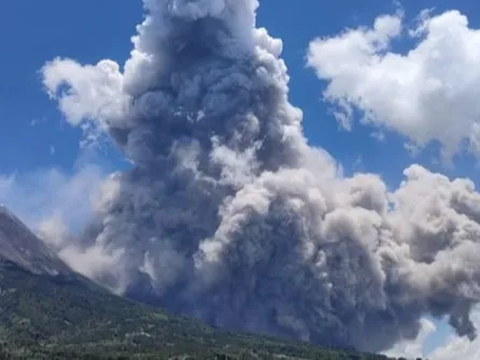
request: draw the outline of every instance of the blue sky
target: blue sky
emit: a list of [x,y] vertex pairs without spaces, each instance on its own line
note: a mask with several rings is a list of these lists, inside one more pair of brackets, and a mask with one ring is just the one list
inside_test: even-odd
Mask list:
[[[131,47],[130,38],[142,17],[141,1],[95,0],[71,1],[58,0],[38,1],[0,1],[0,30],[3,53],[0,69],[0,174],[29,173],[42,169],[57,168],[66,173],[73,172],[81,153],[79,146],[81,131],[67,125],[42,88],[41,69],[45,62],[58,56],[71,58],[83,63],[95,63],[106,56],[122,64],[128,57]],[[296,1],[278,0],[261,0],[258,21],[261,26],[265,26],[273,36],[281,38],[284,43],[283,57],[287,64],[291,78],[291,102],[303,110],[305,132],[311,144],[322,146],[344,165],[347,173],[358,171],[379,173],[390,187],[396,187],[402,178],[402,171],[413,162],[419,163],[434,171],[439,171],[450,176],[464,176],[476,181],[479,173],[474,158],[466,155],[457,156],[451,168],[438,161],[437,145],[430,145],[415,157],[404,148],[405,137],[395,132],[387,132],[385,142],[378,141],[371,136],[373,127],[355,124],[353,131],[342,131],[332,115],[332,107],[321,99],[326,83],[319,81],[312,69],[306,66],[306,54],[310,41],[317,37],[334,36],[349,28],[371,25],[379,14],[394,14],[400,8],[391,1],[377,0],[362,2],[355,0],[341,0],[329,2],[317,0],[302,0],[302,6],[298,6]],[[474,0],[453,1],[407,0],[400,3],[407,23],[412,22],[421,10],[434,7],[437,14],[453,8],[468,16],[471,28],[480,28],[480,5]],[[112,149],[105,146],[95,160],[109,170],[124,166],[121,157]],[[405,54],[414,44],[410,39],[394,43],[395,50]],[[446,337],[443,326],[442,334],[431,338],[426,347],[430,348]]]
[[[45,62],[58,56],[67,56],[83,63],[94,63],[106,56],[122,63],[128,57],[131,45],[129,40],[134,31],[134,26],[143,18],[140,1],[117,2],[113,0],[73,2],[50,0],[46,2],[24,2],[8,1],[0,3],[0,32],[4,34],[2,45],[5,52],[0,70],[0,116],[2,120],[2,140],[0,144],[0,169],[5,173],[55,166],[68,171],[78,157],[78,141],[81,132],[64,124],[55,105],[43,91],[39,71]],[[395,12],[396,6],[389,1],[371,0],[368,5],[352,0],[332,2],[305,0],[300,8],[290,1],[262,0],[259,15],[259,24],[268,28],[271,33],[284,41],[284,58],[288,66],[291,77],[291,101],[304,111],[304,124],[307,137],[313,145],[321,145],[345,165],[347,172],[351,169],[380,173],[389,185],[395,186],[401,178],[402,171],[413,159],[403,147],[403,139],[392,132],[387,137],[388,146],[371,138],[371,128],[358,126],[353,132],[340,131],[331,114],[331,107],[321,101],[322,86],[311,69],[306,68],[306,50],[310,41],[317,36],[330,36],[341,32],[345,27],[369,26],[378,14]],[[438,12],[454,7],[469,15],[469,20],[474,27],[480,20],[475,18],[475,1],[406,1],[402,3],[407,19],[415,17],[419,10],[435,6]],[[476,177],[472,160],[464,157],[456,161],[454,170],[436,165],[434,154],[426,149],[415,160],[428,166],[433,170],[439,169],[449,174]],[[108,151],[107,159],[115,159],[115,152]]]
[[[130,50],[130,38],[134,31],[135,25],[142,19],[142,10],[140,2],[97,1],[75,2],[68,3],[60,0],[54,0],[45,2],[30,1],[26,2],[8,1],[0,3],[0,29],[3,35],[3,48],[13,56],[4,57],[0,74],[2,81],[0,87],[0,115],[2,119],[2,133],[0,165],[2,172],[29,171],[35,168],[57,166],[68,171],[77,159],[80,132],[63,123],[55,105],[42,89],[40,70],[45,62],[58,56],[69,56],[80,61],[95,62],[102,58],[105,54],[120,61],[127,58]],[[55,154],[51,154],[52,145],[55,149]]]

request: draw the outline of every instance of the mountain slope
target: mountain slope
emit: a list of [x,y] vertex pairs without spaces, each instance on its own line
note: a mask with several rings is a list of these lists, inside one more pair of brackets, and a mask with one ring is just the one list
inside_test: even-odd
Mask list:
[[[336,359],[337,352],[328,352],[306,344],[285,342],[274,339],[241,334],[224,333],[208,327],[197,321],[169,315],[162,311],[115,296],[100,288],[80,276],[62,276],[35,275],[10,262],[4,262],[0,269],[0,337],[17,355],[25,354],[28,359],[33,359],[36,353],[51,359],[55,353],[96,354],[100,356],[141,355],[159,359],[188,354],[197,358],[212,359],[217,354],[236,356],[243,354],[262,354],[281,355],[293,358],[322,359]],[[382,356],[363,357],[363,359],[387,359]],[[362,359],[362,357],[350,357],[338,357],[338,359]]]
[[366,355],[322,350],[304,343],[292,343],[259,336],[227,333],[215,330],[197,321],[170,315],[158,309],[122,298],[112,294],[72,271],[12,214],[3,208],[0,217],[0,338],[5,350],[15,358],[38,359],[115,358],[122,356],[129,358],[169,359],[188,354],[196,359],[259,358],[274,358],[280,356],[287,358],[320,359],[387,359],[383,356]]
[[49,248],[41,241],[12,213],[4,206],[0,204],[0,261],[10,261],[27,270],[35,274],[48,274],[53,275],[70,273],[71,271],[57,256],[54,251]]

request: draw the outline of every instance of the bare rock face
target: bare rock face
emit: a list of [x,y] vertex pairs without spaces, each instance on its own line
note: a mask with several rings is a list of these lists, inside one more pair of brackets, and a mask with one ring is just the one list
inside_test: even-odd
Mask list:
[[0,205],[0,262],[11,262],[24,269],[38,275],[48,275],[53,276],[70,274],[72,270],[56,255],[55,251],[51,249],[40,239],[5,206]]

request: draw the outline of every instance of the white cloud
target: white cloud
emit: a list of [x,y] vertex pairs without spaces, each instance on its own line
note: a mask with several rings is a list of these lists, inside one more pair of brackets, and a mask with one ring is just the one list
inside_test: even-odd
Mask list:
[[[440,331],[440,326],[447,326],[447,324],[435,325],[431,320],[422,319],[422,329],[419,335],[416,339],[411,341],[406,340],[397,344],[390,350],[384,353],[392,357],[405,357],[408,359],[415,359],[419,357],[431,360],[455,360],[462,359],[469,360],[480,359],[480,337],[471,342],[468,338],[451,335],[446,342],[431,352],[425,352],[425,343],[430,336],[434,335],[436,331]],[[480,308],[477,307],[472,313],[472,320],[477,327],[480,326]]]
[[[426,354],[430,360],[441,360],[476,359],[480,359],[480,339],[478,338],[471,342],[468,339],[454,335],[449,338],[444,346],[440,347],[431,353],[430,354]],[[480,311],[478,310],[472,313],[472,319],[477,326],[480,325]]]
[[105,122],[118,117],[125,109],[128,103],[127,97],[123,91],[124,80],[118,64],[111,60],[102,60],[98,64],[83,66],[72,60],[58,58],[44,65],[42,70],[43,82],[50,96],[58,102],[60,111],[64,114],[68,122],[75,126],[85,125],[85,121],[90,121],[101,127],[105,126]]
[[432,321],[425,319],[421,320],[422,325],[420,333],[416,339],[412,341],[402,341],[394,346],[391,350],[387,351],[385,354],[391,357],[405,357],[413,359],[424,356],[423,349],[424,343],[429,336],[437,330],[435,325]]
[[[364,116],[362,121],[376,126],[381,130],[386,128],[403,134],[414,144],[421,147],[433,141],[438,141],[442,147],[442,154],[446,160],[459,151],[463,142],[467,143],[470,151],[480,158],[480,125],[478,121],[480,114],[480,65],[480,31],[469,27],[468,18],[457,11],[449,11],[437,16],[431,16],[426,11],[421,14],[418,27],[414,29],[404,29],[401,15],[377,17],[373,27],[348,30],[334,37],[318,38],[311,42],[308,55],[308,65],[314,68],[318,77],[329,82],[323,95],[325,99],[337,106],[336,117],[345,128],[351,128],[355,109],[360,111]],[[397,53],[391,50],[392,41],[402,39],[402,35],[415,37],[416,45],[405,54]]]

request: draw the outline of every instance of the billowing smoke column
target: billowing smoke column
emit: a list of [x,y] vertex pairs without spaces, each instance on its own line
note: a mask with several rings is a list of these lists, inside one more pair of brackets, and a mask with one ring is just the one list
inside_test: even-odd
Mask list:
[[70,60],[56,59],[44,67],[45,84],[70,123],[106,131],[134,166],[130,171],[113,175],[104,185],[94,204],[95,220],[84,233],[79,246],[86,252],[94,249],[114,260],[90,276],[118,291],[156,303],[174,311],[195,316],[221,327],[297,338],[330,346],[348,346],[375,351],[385,349],[401,339],[416,337],[423,315],[447,316],[458,333],[473,338],[476,331],[468,316],[472,306],[480,301],[480,197],[469,180],[453,181],[415,165],[406,170],[404,184],[391,194],[379,177],[363,173],[347,179],[326,152],[308,146],[301,129],[301,112],[289,104],[286,68],[280,57],[282,42],[271,38],[264,29],[255,28],[256,0],[143,0],[148,15],[133,39],[134,49],[122,73],[118,65],[106,59],[95,66],[82,66]]

